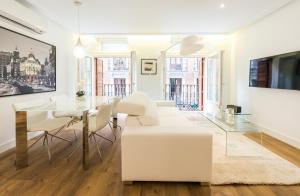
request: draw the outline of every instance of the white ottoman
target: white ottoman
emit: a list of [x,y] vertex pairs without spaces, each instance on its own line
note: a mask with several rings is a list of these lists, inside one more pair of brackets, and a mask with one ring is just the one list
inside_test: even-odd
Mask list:
[[212,171],[212,134],[209,132],[199,130],[199,127],[196,128],[191,126],[184,127],[166,126],[136,126],[134,127],[125,127],[121,137],[122,175],[122,181],[172,181],[195,182],[204,182],[208,183],[211,181]]

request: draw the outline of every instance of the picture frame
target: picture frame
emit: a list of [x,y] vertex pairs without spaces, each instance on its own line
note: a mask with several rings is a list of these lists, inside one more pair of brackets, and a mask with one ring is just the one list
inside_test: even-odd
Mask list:
[[39,40],[17,32],[0,26],[0,96],[1,97],[40,93],[56,91],[56,46]]
[[141,74],[144,75],[156,75],[157,73],[157,59],[141,59]]

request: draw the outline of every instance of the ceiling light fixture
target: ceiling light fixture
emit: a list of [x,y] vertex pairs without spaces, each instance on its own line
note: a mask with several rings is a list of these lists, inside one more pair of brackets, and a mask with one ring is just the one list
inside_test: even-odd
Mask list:
[[163,51],[166,52],[172,48],[180,44],[180,55],[185,56],[191,55],[195,53],[200,51],[204,46],[203,41],[199,36],[195,35],[191,35],[184,37],[182,40],[173,44]]
[[74,48],[74,56],[77,58],[83,58],[85,55],[85,49],[82,44],[80,37],[80,23],[79,8],[82,4],[81,2],[76,0],[75,2],[74,0],[74,4],[77,8],[77,18],[78,34],[78,38],[76,44]]
[[184,56],[193,54],[199,51],[204,47],[203,42],[203,40],[199,37],[195,35],[191,35],[182,39],[181,44],[180,51],[180,55],[182,55]]
[[220,8],[225,8],[225,4],[224,3],[220,3]]

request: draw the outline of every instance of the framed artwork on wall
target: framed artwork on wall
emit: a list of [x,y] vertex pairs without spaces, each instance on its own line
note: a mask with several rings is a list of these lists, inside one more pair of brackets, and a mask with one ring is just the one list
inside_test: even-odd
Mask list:
[[18,95],[37,93],[56,91],[56,47],[52,45],[27,36],[2,27],[0,27],[0,97]]
[[144,75],[156,75],[157,73],[157,59],[142,59],[141,62],[141,74]]

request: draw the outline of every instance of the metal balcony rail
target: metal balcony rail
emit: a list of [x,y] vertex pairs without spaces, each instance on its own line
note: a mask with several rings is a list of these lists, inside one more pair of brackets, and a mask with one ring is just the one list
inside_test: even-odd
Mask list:
[[199,110],[199,85],[180,85],[166,84],[165,87],[165,100],[170,100],[175,101],[177,107],[181,110],[191,111],[195,111]]
[[103,84],[103,96],[114,96],[123,97],[121,98],[126,97],[132,93],[132,89],[133,85],[131,84]]

